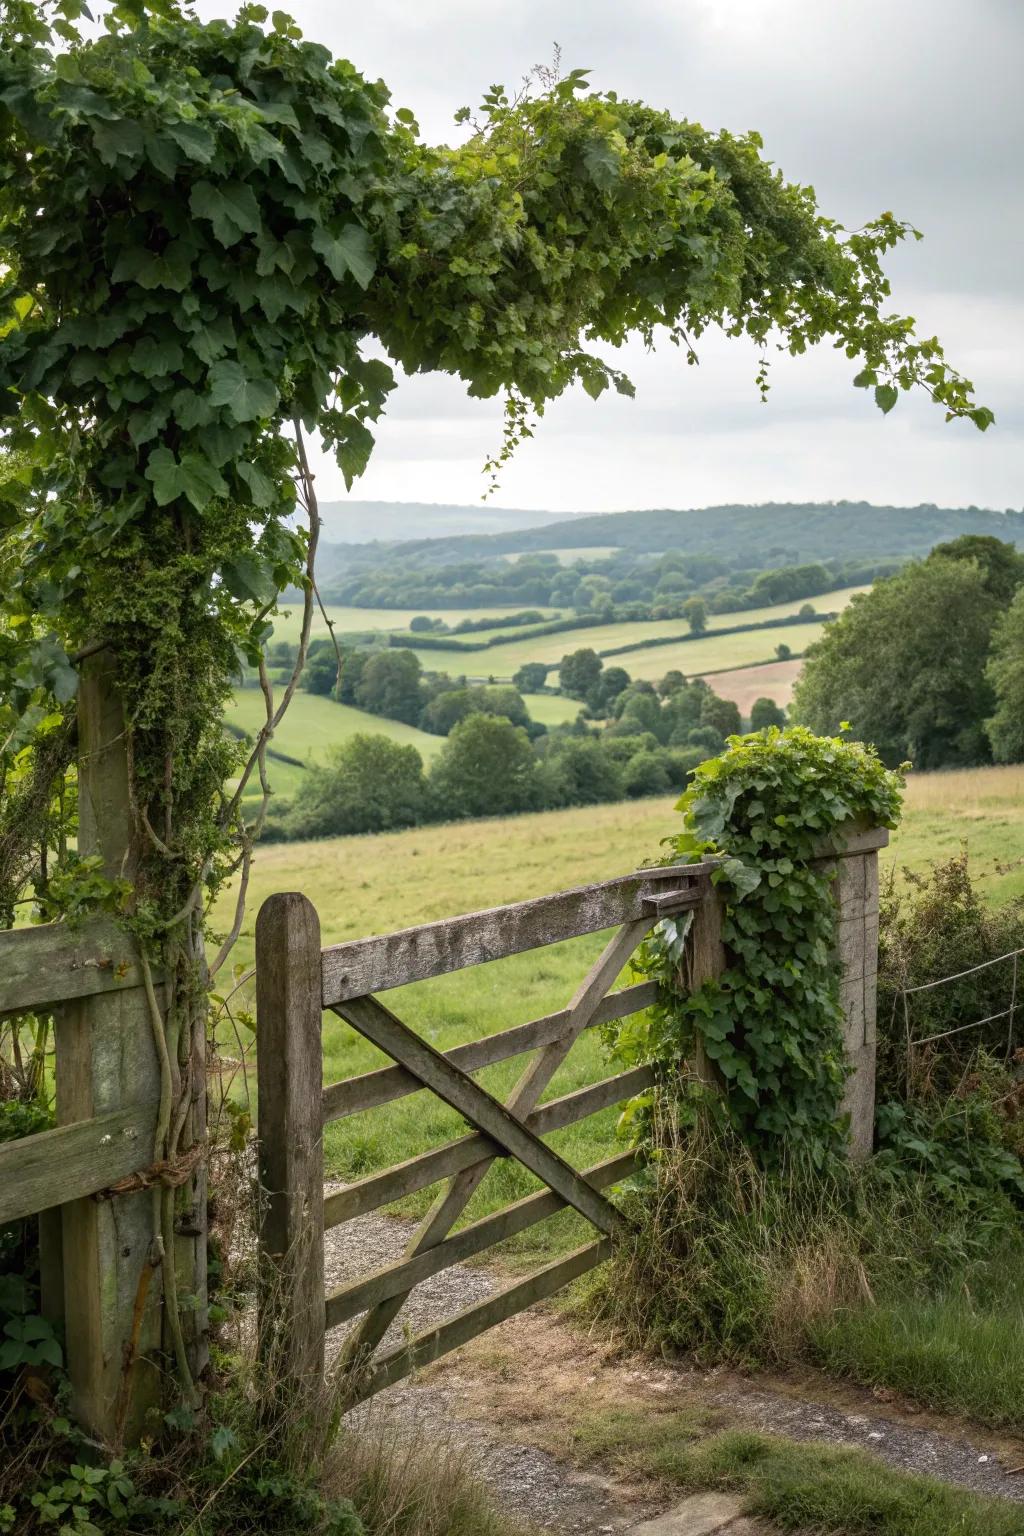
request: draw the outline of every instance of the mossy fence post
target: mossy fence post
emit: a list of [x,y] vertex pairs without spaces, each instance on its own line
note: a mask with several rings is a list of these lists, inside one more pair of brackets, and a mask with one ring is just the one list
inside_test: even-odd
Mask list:
[[850,1069],[841,1108],[850,1118],[848,1144],[850,1156],[859,1161],[869,1156],[873,1147],[877,1037],[876,1018],[879,919],[879,885],[878,852],[890,842],[886,829],[852,825],[845,831],[841,829],[821,850],[814,866],[834,873],[833,889],[838,911],[835,957],[839,968],[840,1004],[843,1012],[845,1053]]
[[[160,1185],[127,1193],[73,1200],[60,1207],[60,1239],[55,1241],[56,1222],[44,1213],[43,1293],[52,1311],[63,1302],[67,1362],[75,1417],[96,1436],[113,1444],[136,1441],[152,1426],[148,1416],[160,1406],[165,1368],[161,1355],[168,1346],[163,1315],[160,1254],[154,1208]],[[125,984],[62,1007],[55,1032],[56,1115],[59,1126],[130,1106],[154,1106],[160,1099],[161,1079],[154,1037],[154,1021],[144,986]],[[79,853],[100,856],[104,876],[133,879],[137,862],[123,705],[113,679],[113,657],[103,650],[82,664],[78,704]],[[191,1297],[188,1334],[193,1369],[201,1368],[205,1354],[205,1179],[201,1168],[177,1194],[176,1253],[179,1293]],[[205,1128],[205,1061],[193,1061],[193,1131],[201,1138]],[[162,1148],[146,1148],[147,1162],[162,1156]],[[163,990],[157,976],[156,1001],[161,1007]]]
[[[114,1443],[141,1435],[147,1410],[159,1401],[159,1376],[154,1356],[161,1342],[160,1274],[154,1251],[153,1195],[147,1190],[106,1199],[82,1198],[62,1206],[63,1283],[67,1356],[74,1414],[93,1434]],[[61,1125],[132,1104],[155,1103],[160,1095],[160,1076],[145,990],[137,985],[122,992],[110,990],[67,1006],[56,1030],[56,1119]],[[78,715],[79,849],[82,856],[99,855],[107,878],[132,878],[135,862],[123,709],[112,679],[110,653],[102,652],[86,661],[81,670]]]

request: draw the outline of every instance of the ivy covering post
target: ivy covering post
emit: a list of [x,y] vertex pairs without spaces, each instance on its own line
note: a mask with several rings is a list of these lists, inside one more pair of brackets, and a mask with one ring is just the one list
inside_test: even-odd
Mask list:
[[[105,907],[120,914],[166,988],[145,1019],[160,1065],[161,1159],[176,1178],[203,1119],[201,1049],[212,990],[242,925],[251,854],[269,801],[266,748],[299,681],[309,640],[319,519],[303,434],[318,433],[351,481],[365,469],[395,375],[376,349],[407,370],[453,373],[477,396],[505,395],[506,432],[499,465],[551,400],[577,381],[592,395],[632,386],[599,352],[633,335],[680,344],[688,361],[708,326],[751,338],[764,350],[757,383],[766,391],[769,348],[799,353],[825,340],[856,361],[855,381],[888,413],[903,389],[923,388],[947,415],[986,428],[993,419],[932,338],[916,337],[912,319],[888,312],[884,254],[913,231],[889,213],[854,233],[820,213],[811,190],[789,183],[762,157],[759,137],[723,134],[587,87],[586,71],[539,75],[516,97],[493,87],[458,148],[424,146],[409,110],[391,111],[387,89],[303,37],[285,13],[246,4],[234,20],[202,23],[184,0],[122,0],[101,10],[102,26],[82,35],[83,0],[0,0],[0,783],[0,910],[8,922],[27,888],[49,919]],[[80,665],[102,652],[123,718],[126,777],[118,809],[131,874],[73,847],[73,763]],[[165,1328],[182,1397],[195,1398],[194,1367],[173,1302],[183,1214],[170,1186],[153,1205],[152,1241],[164,1284]],[[224,738],[221,713],[242,657],[260,671],[266,719],[246,757]],[[296,671],[276,696],[263,660],[279,593],[291,584],[305,591]],[[207,913],[230,879],[238,901],[226,933],[211,933]],[[120,1316],[100,1353],[113,1359],[130,1344],[131,1318]]]
[[[688,937],[685,920],[664,919],[641,952],[641,966],[661,983],[661,1000],[650,1014],[625,1021],[614,1033],[615,1053],[627,1063],[658,1063],[683,1121],[700,1105],[724,1121],[767,1168],[798,1156],[818,1168],[848,1147],[858,1155],[870,1150],[873,1122],[868,1106],[866,1056],[874,1057],[864,1010],[875,971],[867,956],[877,945],[877,879],[868,884],[868,863],[883,840],[876,831],[897,825],[903,779],[883,766],[872,749],[840,738],[818,738],[804,727],[774,728],[731,739],[724,754],[701,765],[679,803],[684,827],[670,842],[674,860],[720,859],[712,880],[723,901],[724,965],[708,978],[687,976]],[[859,1091],[850,1094],[851,1073]]]

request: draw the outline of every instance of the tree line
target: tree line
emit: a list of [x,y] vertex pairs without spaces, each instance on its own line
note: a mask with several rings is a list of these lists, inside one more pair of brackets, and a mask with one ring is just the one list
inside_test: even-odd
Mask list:
[[[405,608],[542,607],[623,621],[685,617],[685,602],[696,597],[705,603],[709,612],[729,612],[815,597],[841,587],[867,582],[898,567],[899,559],[832,558],[822,561],[769,565],[752,558],[748,546],[720,554],[685,552],[673,547],[661,553],[616,548],[562,563],[557,554],[546,551],[527,552],[518,558],[458,559],[432,565],[428,556],[409,554],[409,546],[398,544],[385,549],[373,545],[347,547],[344,573],[322,576],[320,586],[324,601],[361,607]],[[472,625],[463,621],[451,631],[465,633]]]

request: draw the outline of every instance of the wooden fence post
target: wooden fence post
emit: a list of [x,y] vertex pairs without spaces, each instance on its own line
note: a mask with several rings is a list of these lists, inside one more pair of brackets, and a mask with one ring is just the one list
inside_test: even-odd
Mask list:
[[[702,877],[702,899],[694,912],[685,955],[685,977],[689,991],[696,991],[707,981],[716,979],[724,972],[726,959],[722,935],[722,900],[709,875]],[[701,1082],[722,1091],[727,1091],[727,1085],[716,1065],[707,1054],[702,1038],[697,1034],[692,1068]]]
[[841,829],[828,852],[814,862],[818,868],[831,869],[834,874],[834,894],[838,909],[836,953],[840,974],[840,1002],[844,1017],[844,1041],[847,1060],[852,1070],[845,1086],[842,1109],[850,1118],[848,1144],[850,1156],[858,1161],[871,1155],[873,1144],[875,1100],[876,1014],[879,908],[878,851],[889,843],[887,830],[852,826],[844,833]]
[[[160,1275],[156,1260],[151,1193],[146,1191],[103,1200],[81,1199],[62,1205],[62,1251],[67,1358],[74,1415],[94,1434],[111,1443],[140,1437],[146,1426],[147,1411],[159,1402],[159,1371],[154,1356],[161,1343]],[[55,1029],[57,1121],[61,1125],[115,1109],[155,1103],[159,1097],[160,1077],[144,990],[137,986],[94,996],[65,1007]],[[132,877],[134,866],[128,766],[122,705],[113,683],[110,654],[101,652],[82,665],[78,709],[79,852],[100,857],[107,877]]]
[[320,925],[315,907],[300,893],[273,894],[261,907],[256,924],[257,1046],[259,1162],[262,1197],[261,1227],[260,1352],[286,1400],[311,1394],[322,1384],[324,1364],[325,1302],[323,1245],[322,982]]

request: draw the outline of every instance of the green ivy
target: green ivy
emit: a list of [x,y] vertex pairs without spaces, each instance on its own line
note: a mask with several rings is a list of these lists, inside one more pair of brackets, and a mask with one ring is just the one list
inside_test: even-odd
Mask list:
[[[834,955],[836,912],[830,875],[812,864],[838,831],[852,824],[895,827],[900,813],[902,777],[885,769],[872,749],[842,738],[818,738],[802,726],[730,738],[727,750],[698,769],[679,805],[684,829],[668,840],[673,859],[691,862],[713,857],[721,861],[711,878],[724,899],[723,939],[727,966],[721,976],[690,992],[681,974],[687,920],[664,919],[643,948],[639,964],[661,984],[659,1003],[650,1013],[618,1025],[611,1037],[616,1054],[627,1062],[653,1062],[661,1069],[664,1085],[676,1085],[683,1115],[709,1096],[695,1091],[692,1078],[682,1070],[699,1043],[725,1087],[721,1096],[710,1096],[717,1110],[766,1166],[778,1164],[792,1152],[808,1155],[817,1167],[840,1146],[843,1129],[838,1113],[846,1074]],[[650,1113],[639,1114],[639,1124],[650,1130]],[[650,1100],[633,1107],[634,1116],[650,1107]]]

